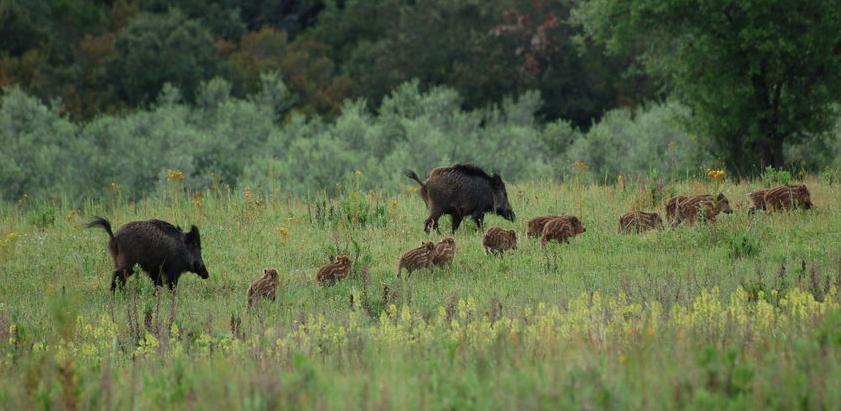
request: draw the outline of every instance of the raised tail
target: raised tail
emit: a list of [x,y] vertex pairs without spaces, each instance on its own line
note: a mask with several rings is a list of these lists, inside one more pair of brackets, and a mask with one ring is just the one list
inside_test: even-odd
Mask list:
[[405,170],[404,173],[407,177],[417,182],[422,188],[425,186],[423,182],[414,171],[410,170]]
[[94,220],[87,224],[85,228],[90,228],[98,226],[102,227],[106,231],[110,238],[114,239],[114,235],[109,221],[101,217],[95,217]]

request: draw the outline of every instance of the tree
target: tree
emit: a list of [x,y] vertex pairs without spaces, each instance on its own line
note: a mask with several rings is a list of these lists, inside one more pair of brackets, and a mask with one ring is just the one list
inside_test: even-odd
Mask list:
[[124,100],[133,105],[146,103],[158,95],[163,85],[168,82],[182,90],[187,98],[191,99],[200,83],[212,77],[215,69],[214,50],[214,43],[210,33],[195,21],[188,19],[176,8],[165,15],[146,14],[142,13],[130,21],[128,25],[120,31],[115,44],[116,58],[111,67],[111,73],[117,91]]
[[841,8],[841,0],[785,0],[739,1],[717,0],[698,2],[679,0],[596,0],[580,4],[573,14],[589,34],[615,52],[645,44],[641,57],[648,72],[666,79],[676,96],[692,109],[698,131],[709,137],[711,145],[724,159],[728,167],[740,173],[751,172],[766,165],[785,166],[784,150],[785,144],[796,144],[810,134],[827,130],[832,124],[833,104],[841,99]]
[[286,33],[267,26],[259,31],[247,33],[241,37],[239,44],[230,53],[229,60],[233,65],[232,77],[242,95],[253,94],[263,87],[261,74],[278,72],[293,94],[297,95],[300,103],[299,109],[305,112],[333,116],[338,115],[341,105],[348,94],[350,80],[347,76],[337,75],[333,62],[326,55],[325,46],[313,40],[298,41],[290,44]]
[[38,25],[37,14],[34,18],[30,8],[35,8],[30,4],[28,8],[20,4],[15,0],[2,0],[0,3],[0,53],[15,56],[21,55],[28,50],[35,47],[47,37],[45,30]]
[[458,90],[467,109],[501,103],[505,96],[521,94],[529,90],[540,90],[545,103],[540,113],[547,119],[566,118],[585,128],[607,109],[615,106],[619,94],[634,94],[633,90],[621,91],[623,80],[619,74],[625,67],[622,61],[605,56],[601,47],[583,47],[577,42],[581,29],[568,23],[572,1],[531,0],[527,2],[508,0],[478,2],[470,0],[434,0],[423,2],[403,0],[349,0],[327,2],[314,27],[302,35],[329,45],[332,59],[354,82],[354,95],[365,98],[374,106],[396,86],[412,79],[418,79],[424,88],[445,84]]

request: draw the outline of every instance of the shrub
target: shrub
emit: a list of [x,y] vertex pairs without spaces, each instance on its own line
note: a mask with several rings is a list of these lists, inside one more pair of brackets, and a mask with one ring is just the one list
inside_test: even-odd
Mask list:
[[[653,184],[690,175],[700,176],[714,161],[697,139],[681,125],[689,114],[679,103],[656,104],[635,111],[625,109],[610,111],[586,133],[561,120],[543,126],[536,111],[542,106],[539,93],[527,92],[517,98],[507,98],[498,106],[469,110],[462,109],[460,95],[448,87],[436,87],[423,91],[416,80],[400,85],[375,108],[362,101],[348,101],[333,122],[287,110],[295,99],[276,72],[262,75],[260,91],[245,98],[232,97],[232,85],[219,77],[196,86],[194,104],[185,103],[178,88],[165,84],[155,103],[143,110],[100,118],[78,126],[18,88],[7,89],[0,102],[0,142],[7,150],[0,151],[0,180],[3,199],[15,200],[25,192],[38,197],[65,195],[70,198],[99,195],[111,186],[132,198],[139,198],[163,187],[167,170],[180,170],[185,176],[182,186],[188,190],[201,190],[221,184],[267,189],[279,188],[292,193],[337,193],[336,185],[358,170],[363,173],[356,181],[360,190],[397,191],[412,185],[401,172],[409,168],[424,176],[431,168],[466,161],[502,175],[508,182],[573,175],[580,184],[588,181],[615,182],[620,174],[626,182],[638,176]],[[791,179],[790,173],[768,168],[762,177],[766,184],[783,184]]]
[[633,175],[644,176],[653,171],[670,178],[682,177],[688,174],[697,175],[701,173],[705,165],[712,163],[712,157],[708,154],[695,135],[690,133],[679,123],[679,119],[686,115],[686,108],[675,103],[650,106],[637,112],[625,109],[615,110],[609,112],[585,134],[578,137],[562,157],[564,164],[571,165],[577,160],[588,165],[593,174],[612,180],[618,175]]
[[792,179],[791,173],[786,170],[776,169],[772,166],[768,165],[763,171],[761,175],[761,179],[764,185],[768,187],[783,185],[788,184]]
[[16,200],[25,192],[31,196],[45,198],[62,194],[77,195],[87,189],[91,174],[87,167],[87,160],[95,151],[95,147],[88,141],[79,137],[77,126],[60,116],[55,108],[49,108],[17,87],[5,89],[0,105],[0,184],[2,192],[0,196],[8,200]]
[[728,239],[729,256],[733,259],[746,258],[755,256],[759,253],[761,246],[761,242],[750,230],[742,229],[734,232],[729,235]]

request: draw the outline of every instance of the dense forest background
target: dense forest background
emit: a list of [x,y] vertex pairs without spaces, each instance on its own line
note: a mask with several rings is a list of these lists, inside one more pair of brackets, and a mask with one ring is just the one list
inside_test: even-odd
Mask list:
[[0,184],[3,199],[14,200],[24,195],[81,197],[116,190],[137,198],[176,179],[197,190],[219,185],[281,188],[302,193],[331,189],[349,177],[365,188],[396,189],[408,184],[399,171],[410,167],[424,174],[430,167],[470,160],[512,179],[572,177],[613,182],[620,174],[673,178],[700,174],[710,167],[725,167],[731,174],[749,176],[770,167],[829,172],[840,167],[841,131],[837,109],[841,93],[841,0],[685,3],[675,0],[529,0],[429,0],[206,0],[0,0]]

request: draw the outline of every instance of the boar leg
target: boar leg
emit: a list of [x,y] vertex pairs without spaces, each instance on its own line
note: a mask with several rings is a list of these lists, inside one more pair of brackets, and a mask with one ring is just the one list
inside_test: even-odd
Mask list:
[[480,231],[483,229],[483,222],[484,214],[474,214],[473,213],[472,218],[475,223],[477,227]]
[[178,275],[174,275],[168,274],[167,277],[167,286],[169,290],[173,290],[176,288],[178,281]]
[[158,288],[163,286],[163,279],[161,274],[156,275],[158,276],[153,276],[152,279],[155,288]]
[[114,292],[118,287],[122,289],[125,285],[127,276],[127,270],[121,269],[117,269],[112,274],[111,291]]
[[433,228],[440,234],[438,223],[439,218],[443,215],[443,211],[439,208],[435,208],[430,210],[429,217],[425,220],[424,227],[424,231],[428,234],[430,231],[430,227]]
[[165,275],[166,284],[169,290],[173,291],[177,285],[180,276],[180,272],[169,268],[167,269],[162,269],[159,279],[156,283],[157,286],[162,286],[161,282],[164,280],[163,276]]
[[463,219],[463,217],[460,213],[456,212],[452,214],[452,233],[455,234],[461,223]]

